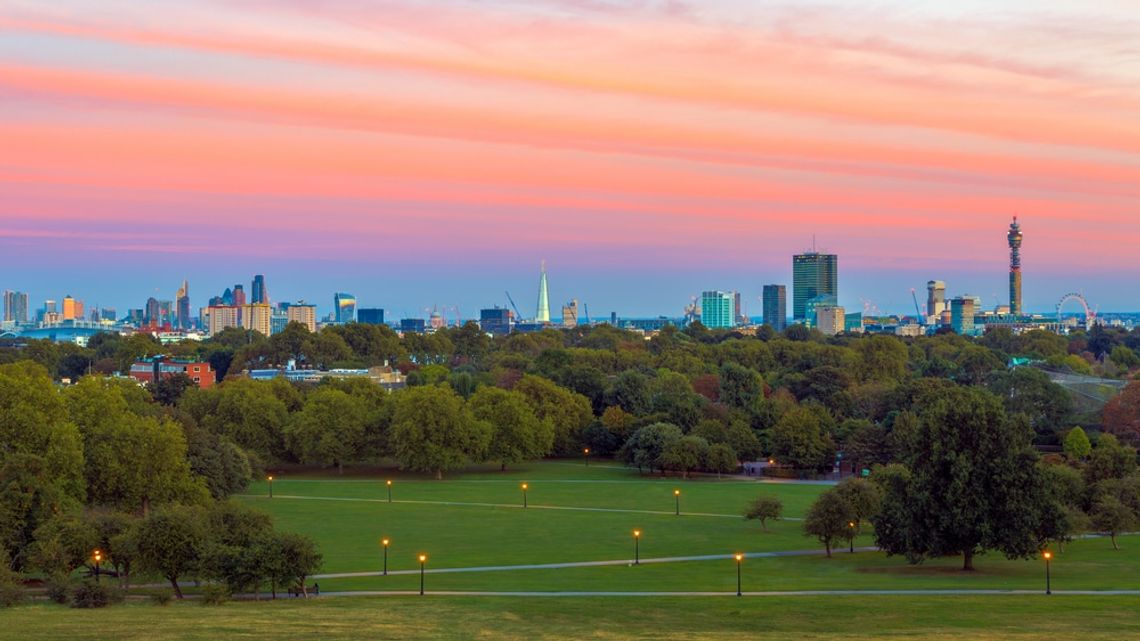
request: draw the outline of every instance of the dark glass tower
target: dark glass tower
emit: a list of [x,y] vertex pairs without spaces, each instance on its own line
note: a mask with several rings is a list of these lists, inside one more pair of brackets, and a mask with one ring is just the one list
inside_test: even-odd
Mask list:
[[773,284],[763,286],[763,322],[778,332],[785,330],[786,320],[786,286]]
[[821,296],[838,297],[838,284],[837,255],[809,252],[793,256],[793,318],[798,324],[807,320],[807,302]]
[[1009,283],[1010,313],[1015,316],[1023,314],[1022,301],[1022,286],[1020,252],[1023,236],[1016,215],[1014,217],[1007,234],[1007,239],[1010,249]]
[[251,300],[252,304],[268,304],[269,302],[268,296],[265,287],[265,277],[259,274],[254,276],[252,283]]

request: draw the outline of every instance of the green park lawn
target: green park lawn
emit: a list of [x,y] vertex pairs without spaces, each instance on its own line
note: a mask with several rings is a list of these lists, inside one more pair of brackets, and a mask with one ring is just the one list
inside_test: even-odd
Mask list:
[[207,608],[190,602],[161,607],[142,602],[93,611],[43,604],[0,610],[0,639],[7,641],[105,640],[137,641],[213,641],[217,639],[353,641],[367,639],[388,639],[404,641],[489,639],[502,640],[585,639],[603,641],[633,639],[742,641],[760,639],[840,639],[858,641],[875,639],[1003,641],[1007,640],[1070,639],[1089,641],[1132,639],[1140,635],[1140,598],[1101,596],[870,596],[745,598],[725,597],[510,598],[506,597],[359,597],[228,604]]

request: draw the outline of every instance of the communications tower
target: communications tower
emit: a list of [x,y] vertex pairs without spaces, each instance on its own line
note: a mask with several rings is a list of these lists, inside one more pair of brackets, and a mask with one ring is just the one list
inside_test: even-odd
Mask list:
[[1009,282],[1010,314],[1017,317],[1023,312],[1022,305],[1022,286],[1020,252],[1023,236],[1016,216],[1014,216],[1007,235],[1007,239],[1010,250]]

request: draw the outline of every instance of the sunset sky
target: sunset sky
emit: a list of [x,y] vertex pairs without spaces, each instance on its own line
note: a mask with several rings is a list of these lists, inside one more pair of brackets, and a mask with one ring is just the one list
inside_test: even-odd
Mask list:
[[1068,291],[1082,291],[1100,311],[1140,310],[1140,0],[659,1],[577,0],[341,0],[5,0],[0,6],[0,288],[30,291],[33,305],[71,293],[91,306],[141,307],[147,296],[170,299],[186,277],[196,307],[226,287],[264,272],[273,300],[307,299],[330,311],[333,291],[352,291],[364,307],[384,307],[393,319],[436,305],[458,306],[466,318],[512,294],[527,315],[534,312],[539,260],[548,260],[552,308],[573,297],[588,303],[591,316],[676,314],[701,289],[740,289],[755,316],[763,283],[790,285],[791,255],[812,245],[840,255],[840,300],[851,312],[872,304],[887,311],[912,311],[910,288],[945,279],[949,294],[981,294],[987,308],[1007,301],[1005,230],[1015,213],[1023,223],[1024,302],[1030,311],[1047,311]]

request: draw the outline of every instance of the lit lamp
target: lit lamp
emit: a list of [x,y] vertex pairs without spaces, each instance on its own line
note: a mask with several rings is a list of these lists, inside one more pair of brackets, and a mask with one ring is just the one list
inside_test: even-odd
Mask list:
[[383,575],[387,576],[388,572],[388,550],[390,542],[389,538],[385,538],[381,541],[383,549]]
[[1053,554],[1049,551],[1044,551],[1042,555],[1045,561],[1046,573],[1046,594],[1050,595],[1051,593],[1050,562]]
[[418,558],[421,568],[420,595],[424,595],[424,582],[425,566],[427,558],[426,554],[420,554]]
[[392,481],[387,479],[386,483],[387,489],[387,494],[388,502],[391,503],[392,501]]
[[641,534],[641,530],[633,529],[633,535],[635,542],[635,565],[639,565],[639,542]]
[[679,517],[679,498],[681,493],[679,489],[675,489],[673,493],[675,497],[675,515]]
[[742,563],[744,555],[740,553],[736,553],[734,557],[736,562],[737,576],[737,597],[742,596],[741,581],[741,571]]
[[97,583],[99,582],[100,570],[100,565],[103,558],[102,553],[99,549],[95,549],[93,553],[95,579]]
[[850,543],[850,553],[853,553],[853,542],[855,537],[855,533],[856,523],[853,521],[849,521],[848,526],[850,530],[849,545]]
[[523,505],[524,509],[527,508],[527,496],[528,484],[524,482],[521,486],[521,488],[523,499]]
[[590,450],[588,447],[583,449],[585,460],[585,466],[589,467],[589,460]]
[[274,479],[272,475],[267,476],[269,498],[273,498],[273,486],[272,484]]

